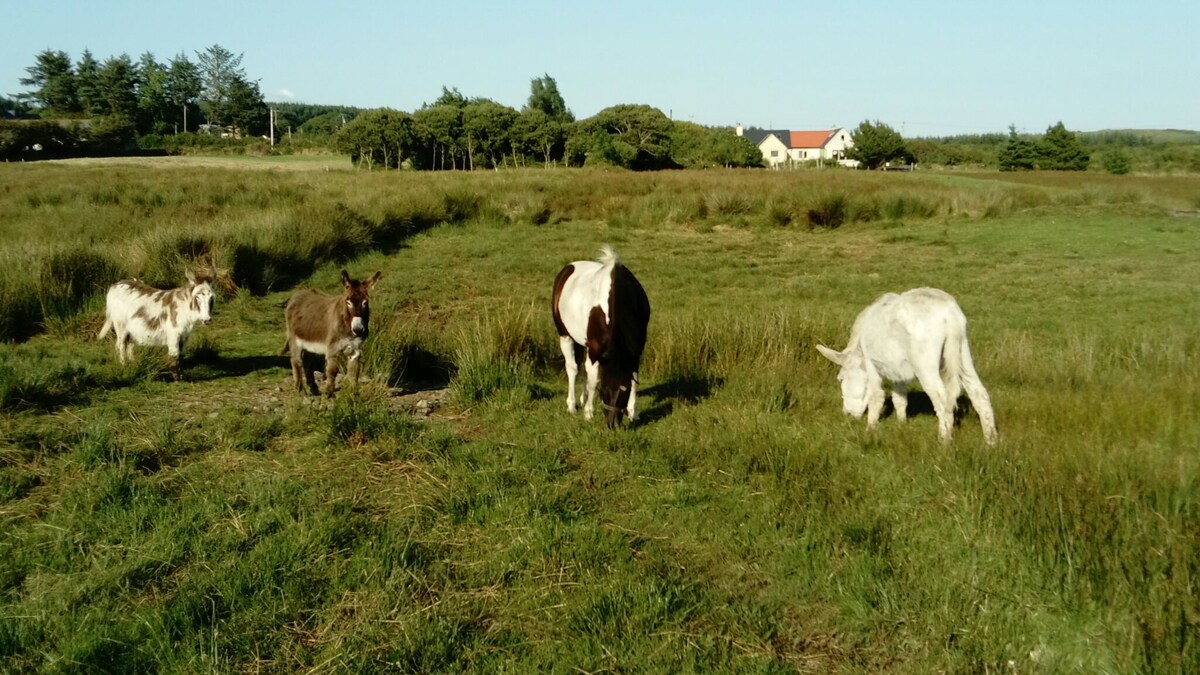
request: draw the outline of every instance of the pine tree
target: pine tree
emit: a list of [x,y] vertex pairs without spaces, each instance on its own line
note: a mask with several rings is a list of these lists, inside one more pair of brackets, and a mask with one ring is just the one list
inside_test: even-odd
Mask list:
[[1090,158],[1075,134],[1067,130],[1061,121],[1054,125],[1049,127],[1037,147],[1038,155],[1038,167],[1042,169],[1055,170],[1082,171],[1087,169]]
[[1000,171],[1032,170],[1037,167],[1038,151],[1036,144],[1029,140],[1018,136],[1015,125],[1010,125],[1010,131],[1007,143],[999,152],[998,157]]

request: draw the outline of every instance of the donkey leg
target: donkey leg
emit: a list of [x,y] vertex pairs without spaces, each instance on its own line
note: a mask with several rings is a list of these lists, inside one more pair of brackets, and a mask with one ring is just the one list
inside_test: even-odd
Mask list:
[[303,364],[303,352],[298,346],[291,346],[290,357],[290,362],[292,369],[294,384],[295,388],[299,393],[303,394],[305,390],[305,384],[310,379],[310,375],[306,371]]
[[974,368],[968,349],[964,348],[963,353],[963,362],[961,376],[961,382],[973,406],[979,415],[983,430],[985,441],[988,445],[995,445],[999,439],[992,404],[988,393]]
[[568,336],[562,336],[560,339],[560,348],[564,358],[566,374],[568,379],[567,408],[570,413],[576,412],[576,378],[578,371],[578,363],[576,357],[576,347],[573,339]]
[[129,335],[123,325],[115,325],[115,346],[119,362],[124,365],[127,359],[126,350],[126,344],[129,339]]
[[362,351],[358,351],[348,356],[347,370],[348,378],[352,383],[354,388],[357,389],[358,384]]
[[922,387],[930,398],[938,421],[939,436],[943,443],[951,441],[954,416],[955,401],[949,401],[947,391],[936,363],[933,367],[927,366],[915,368],[917,377]]
[[339,368],[338,362],[336,356],[331,355],[327,355],[325,369],[326,389],[325,394],[329,399],[334,397],[337,376]]
[[907,388],[905,384],[901,383],[893,383],[892,387],[891,398],[898,421],[902,422],[906,421],[907,413]]
[[867,423],[869,428],[873,428],[877,426],[882,412],[885,400],[885,393],[881,383],[873,383],[868,385],[867,404]]
[[181,367],[181,340],[169,337],[167,345],[168,349],[169,365],[174,380],[179,382],[182,378]]

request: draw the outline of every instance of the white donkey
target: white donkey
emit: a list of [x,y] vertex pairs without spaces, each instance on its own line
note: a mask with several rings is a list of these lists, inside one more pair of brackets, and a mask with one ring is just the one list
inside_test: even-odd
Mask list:
[[133,356],[133,342],[142,345],[165,345],[171,358],[171,370],[176,380],[181,379],[181,360],[184,349],[196,322],[210,324],[214,297],[212,279],[207,277],[198,278],[190,270],[186,272],[187,282],[184,286],[168,290],[153,288],[136,279],[121,280],[111,286],[106,297],[106,320],[96,339],[104,339],[111,330],[115,331],[118,358],[123,363]]
[[877,425],[884,403],[884,380],[892,384],[892,399],[898,420],[905,421],[908,383],[917,380],[931,400],[938,419],[940,437],[944,443],[951,439],[954,412],[959,394],[964,388],[981,421],[985,440],[990,445],[996,444],[998,437],[990,398],[975,369],[967,341],[966,318],[954,297],[943,291],[931,288],[916,288],[899,295],[892,293],[884,294],[859,314],[854,324],[848,346],[840,352],[818,344],[819,353],[842,367],[838,377],[841,383],[844,412],[858,418],[866,411],[870,427]]

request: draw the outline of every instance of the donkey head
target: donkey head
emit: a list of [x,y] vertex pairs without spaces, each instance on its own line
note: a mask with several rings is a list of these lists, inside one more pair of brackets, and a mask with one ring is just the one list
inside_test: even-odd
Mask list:
[[211,324],[213,307],[215,298],[213,290],[213,279],[206,275],[198,275],[188,269],[185,273],[187,281],[191,307],[197,314],[198,320],[207,325]]
[[844,413],[859,419],[866,411],[868,404],[868,374],[866,360],[861,348],[857,344],[840,352],[821,345],[816,345],[819,352],[829,360],[841,367],[838,377],[842,391]]
[[344,315],[352,334],[356,337],[366,339],[369,332],[369,323],[370,313],[368,293],[381,276],[381,272],[378,271],[368,279],[363,281],[356,281],[351,279],[346,270],[342,270],[341,278],[345,291],[343,298],[345,304]]

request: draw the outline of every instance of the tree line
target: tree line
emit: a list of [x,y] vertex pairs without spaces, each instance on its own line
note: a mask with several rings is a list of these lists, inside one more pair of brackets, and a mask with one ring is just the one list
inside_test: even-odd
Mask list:
[[99,61],[86,49],[76,62],[65,52],[48,49],[38,54],[21,83],[31,89],[10,99],[0,98],[0,107],[11,116],[41,117],[42,122],[0,123],[0,155],[9,156],[33,149],[56,155],[118,152],[133,147],[178,149],[187,145],[206,145],[207,140],[182,137],[199,132],[238,138],[258,137],[268,132],[270,108],[275,110],[276,135],[291,144],[320,144],[350,155],[356,164],[371,169],[465,170],[511,166],[604,164],[635,169],[714,166],[760,166],[762,156],[752,144],[727,130],[671,120],[658,109],[645,105],[614,105],[585,120],[576,120],[549,74],[531,79],[530,96],[521,110],[484,98],[467,98],[455,88],[444,87],[440,96],[411,113],[387,108],[362,111],[354,107],[265,102],[256,81],[250,79],[241,66],[242,56],[215,44],[192,59],[181,53],[164,64],[147,51],[137,62],[125,54]]
[[367,168],[394,169],[405,166],[425,170],[467,170],[540,165],[610,165],[636,170],[715,166],[738,167],[761,166],[761,153],[748,140],[738,137],[730,130],[671,120],[659,109],[643,104],[613,105],[584,120],[577,120],[564,101],[554,79],[547,74],[531,80],[530,95],[520,111],[487,98],[467,98],[456,89],[443,87],[441,96],[411,113],[387,108],[365,111],[336,132],[332,141],[338,150],[350,155],[356,163]]

